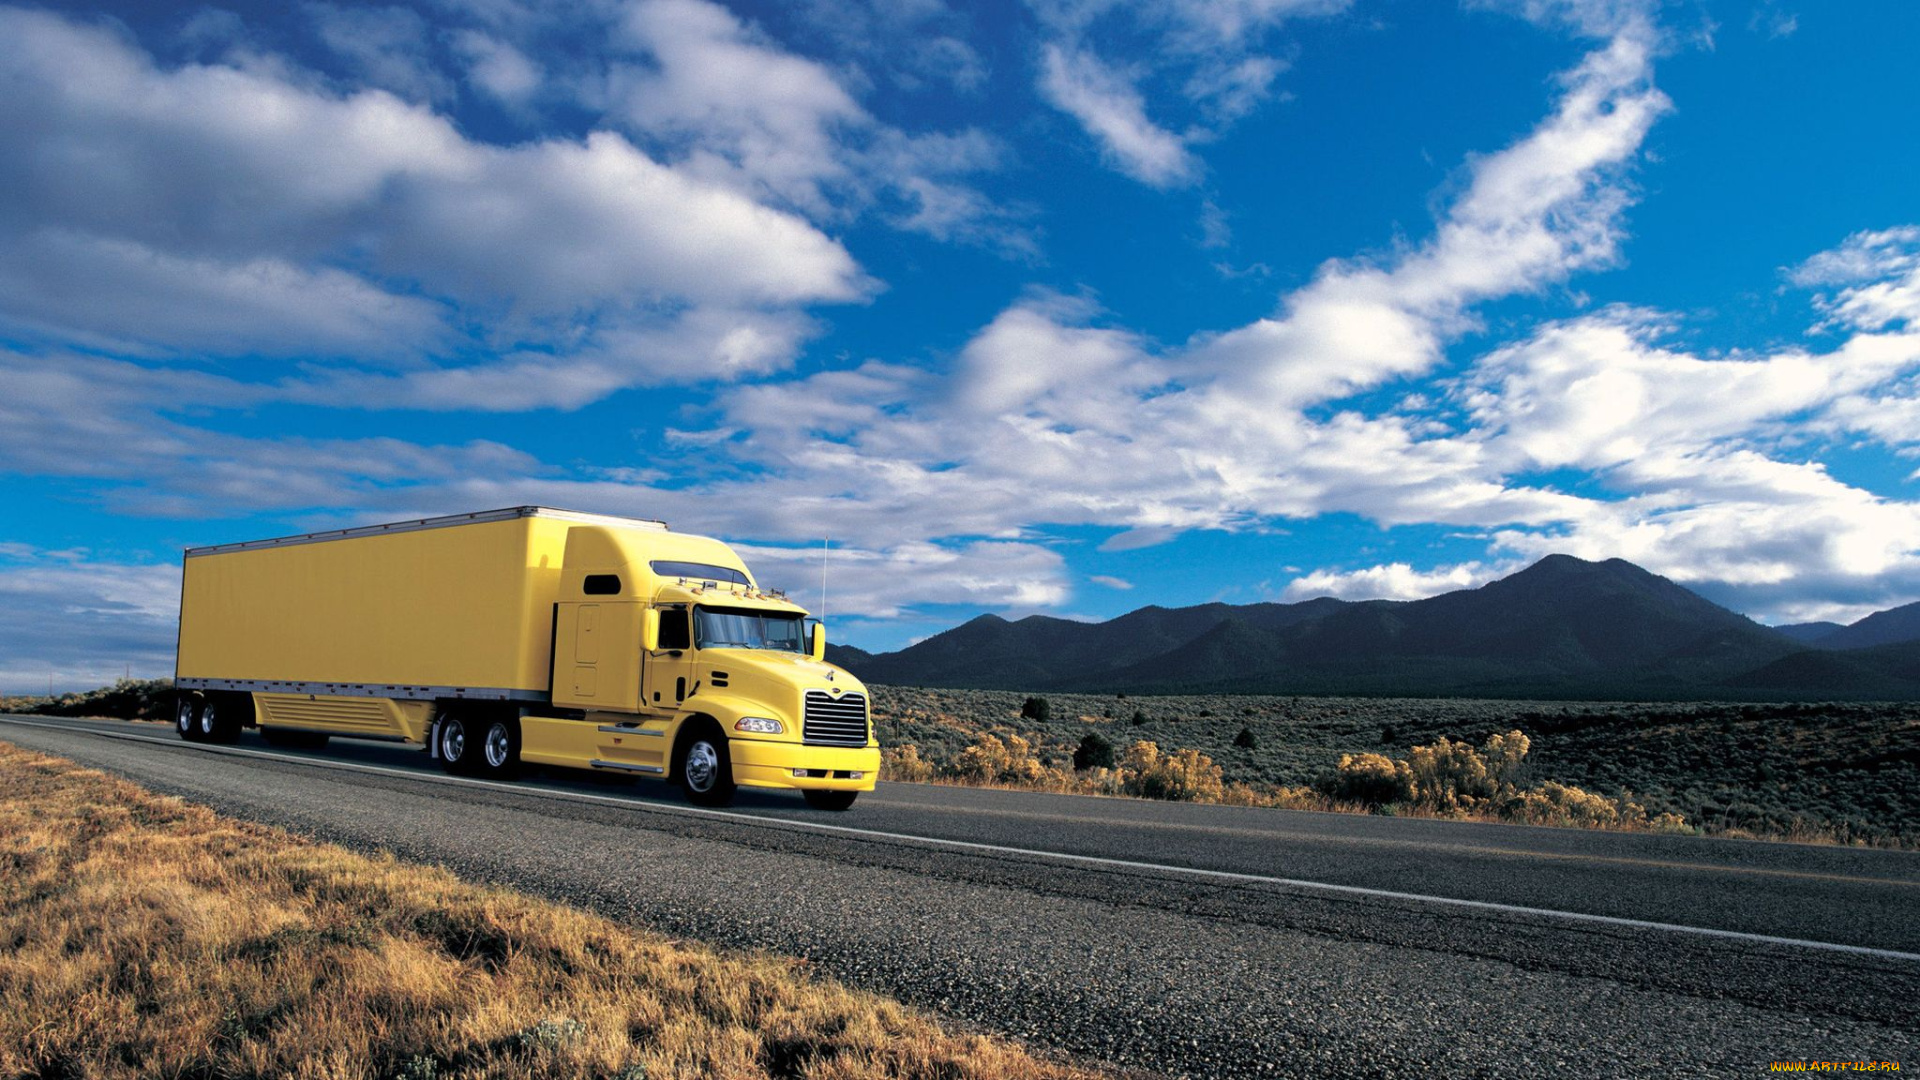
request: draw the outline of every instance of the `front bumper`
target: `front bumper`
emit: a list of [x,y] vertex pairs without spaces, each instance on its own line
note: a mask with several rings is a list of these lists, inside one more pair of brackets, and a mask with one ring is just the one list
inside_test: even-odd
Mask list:
[[731,739],[729,746],[735,783],[739,786],[812,790],[873,791],[882,755],[877,747],[853,748],[829,747],[751,739]]

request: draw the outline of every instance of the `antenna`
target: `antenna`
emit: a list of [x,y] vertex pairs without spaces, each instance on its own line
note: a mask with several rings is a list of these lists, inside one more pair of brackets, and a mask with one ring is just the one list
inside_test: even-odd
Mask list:
[[824,623],[827,610],[827,578],[828,552],[830,544],[830,536],[823,537],[822,558],[821,589],[820,611],[818,617]]

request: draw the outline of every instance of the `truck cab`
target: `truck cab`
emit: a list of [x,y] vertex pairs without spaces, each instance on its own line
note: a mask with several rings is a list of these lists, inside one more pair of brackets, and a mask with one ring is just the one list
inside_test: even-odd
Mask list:
[[[555,609],[552,698],[558,717],[523,717],[523,756],[528,760],[676,779],[695,803],[724,806],[737,786],[798,789],[817,807],[846,808],[860,791],[872,790],[879,763],[866,687],[824,658],[824,629],[781,593],[763,590],[735,552],[721,542],[698,536],[589,528],[570,531]],[[580,760],[579,736],[591,725],[593,754]],[[556,737],[565,724],[575,738],[531,738],[529,731]]]

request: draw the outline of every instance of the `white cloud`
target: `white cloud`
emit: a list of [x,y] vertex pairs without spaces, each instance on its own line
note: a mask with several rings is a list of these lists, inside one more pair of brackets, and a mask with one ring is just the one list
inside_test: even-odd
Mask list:
[[351,439],[287,436],[258,438],[219,432],[173,419],[171,414],[250,405],[271,399],[272,388],[210,374],[167,370],[73,354],[33,356],[0,352],[0,474],[55,476],[95,481],[96,495],[109,505],[129,512],[194,518],[223,517],[246,512],[360,505],[384,493],[429,490],[454,482],[542,475],[549,470],[528,455],[487,439],[434,447],[388,437]]
[[865,111],[823,65],[788,52],[760,36],[724,8],[699,0],[653,0],[628,6],[618,29],[628,44],[651,58],[651,64],[618,64],[608,72],[609,103],[635,128],[683,150],[687,169],[708,178],[764,193],[818,215],[826,213],[833,204],[823,187],[849,179],[836,130],[870,122]]
[[601,304],[648,305],[678,297],[697,302],[787,303],[858,300],[872,287],[845,250],[801,219],[663,166],[614,133],[592,133],[584,143],[546,142],[505,150],[486,149],[467,175],[414,185],[402,182],[393,198],[395,213],[379,252],[389,266],[448,291],[559,312]]
[[513,110],[524,109],[542,86],[545,76],[540,66],[511,44],[480,31],[468,29],[456,32],[451,39],[453,48],[467,64],[466,75],[470,82],[488,96]]
[[[1331,15],[1346,10],[1351,0],[1167,0],[1125,4],[1104,0],[1028,0],[1050,37],[1041,49],[1037,85],[1043,99],[1074,118],[1095,141],[1111,168],[1157,189],[1195,183],[1203,169],[1191,146],[1211,139],[1266,101],[1286,63],[1264,51],[1272,31],[1290,19]],[[1170,123],[1151,118],[1144,86],[1171,79],[1178,92],[1154,96],[1155,110],[1192,114],[1177,134]],[[1117,51],[1114,41],[1123,39],[1140,61],[1123,69],[1105,60],[1102,54]]]
[[1406,563],[1398,562],[1344,572],[1319,570],[1295,578],[1283,589],[1283,598],[1290,602],[1322,597],[1333,597],[1346,600],[1386,599],[1391,600],[1415,600],[1453,591],[1477,587],[1519,569],[1519,563],[1485,564],[1475,561],[1419,572]]
[[506,352],[485,363],[424,367],[397,373],[337,369],[280,383],[271,392],[273,397],[309,403],[371,409],[419,409],[441,411],[523,412],[541,409],[575,410],[623,389],[657,383],[740,379],[785,369],[814,330],[813,321],[795,313],[703,308],[644,322],[631,321],[599,329],[564,354],[529,349]]
[[436,69],[432,54],[432,35],[427,22],[416,12],[406,7],[347,6],[309,1],[304,8],[324,44],[339,56],[363,83],[388,90],[413,101],[444,101],[454,94],[453,83]]
[[1895,323],[1920,323],[1920,225],[1850,235],[1840,247],[1813,257],[1790,273],[1790,280],[1803,287],[1840,286],[1837,292],[1818,296],[1816,302],[1829,316],[1829,324],[1876,331]]
[[[898,618],[917,605],[954,604],[994,608],[1053,608],[1070,597],[1063,560],[1054,550],[1031,543],[977,541],[959,544],[904,543],[882,549],[834,547],[827,553],[826,612],[855,611],[865,618]],[[818,548],[773,547],[744,543],[735,545],[764,586],[783,588],[798,602],[818,611],[822,551]]]
[[[81,342],[130,354],[302,355],[423,364],[428,356],[465,357],[475,336],[557,356],[555,386],[514,396],[574,405],[589,386],[601,393],[668,379],[717,379],[763,372],[787,363],[802,336],[798,306],[865,299],[875,286],[841,245],[796,213],[767,205],[687,164],[665,164],[613,131],[502,147],[469,139],[444,117],[378,89],[339,93],[283,63],[159,65],[124,37],[49,14],[0,7],[0,74],[12,89],[0,130],[0,183],[11,195],[0,211],[0,320],[52,342]],[[490,393],[499,370],[420,377],[441,406],[464,384]],[[370,18],[414,25],[388,11],[311,8],[324,28]],[[714,343],[698,350],[630,348],[689,336]],[[544,369],[519,359],[506,368],[537,379]]]
[[1169,187],[1189,182],[1197,175],[1198,165],[1180,138],[1154,124],[1146,115],[1144,99],[1136,88],[1091,53],[1050,44],[1043,52],[1040,91],[1047,100],[1076,119],[1093,136],[1115,168],[1129,176],[1155,187]]
[[16,235],[14,242],[0,248],[0,318],[24,330],[136,354],[154,348],[227,354],[351,355],[368,358],[427,347],[446,338],[443,306],[428,299],[384,291],[362,278],[332,267],[302,265],[275,257],[223,259],[185,255],[150,247],[142,241],[54,229],[40,229]]
[[856,57],[863,70],[874,70],[909,93],[934,85],[947,86],[966,94],[978,90],[989,76],[986,62],[968,40],[970,12],[952,9],[942,0],[807,0],[797,5],[815,32],[830,40],[843,56]]
[[1121,578],[1105,575],[1090,575],[1089,580],[1104,587],[1117,590],[1130,590],[1135,587],[1132,583]]

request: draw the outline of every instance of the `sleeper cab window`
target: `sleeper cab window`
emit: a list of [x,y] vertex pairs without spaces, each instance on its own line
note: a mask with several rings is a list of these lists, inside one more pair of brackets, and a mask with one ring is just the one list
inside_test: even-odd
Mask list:
[[584,577],[583,590],[584,595],[618,595],[621,590],[621,578],[615,574],[591,574]]

